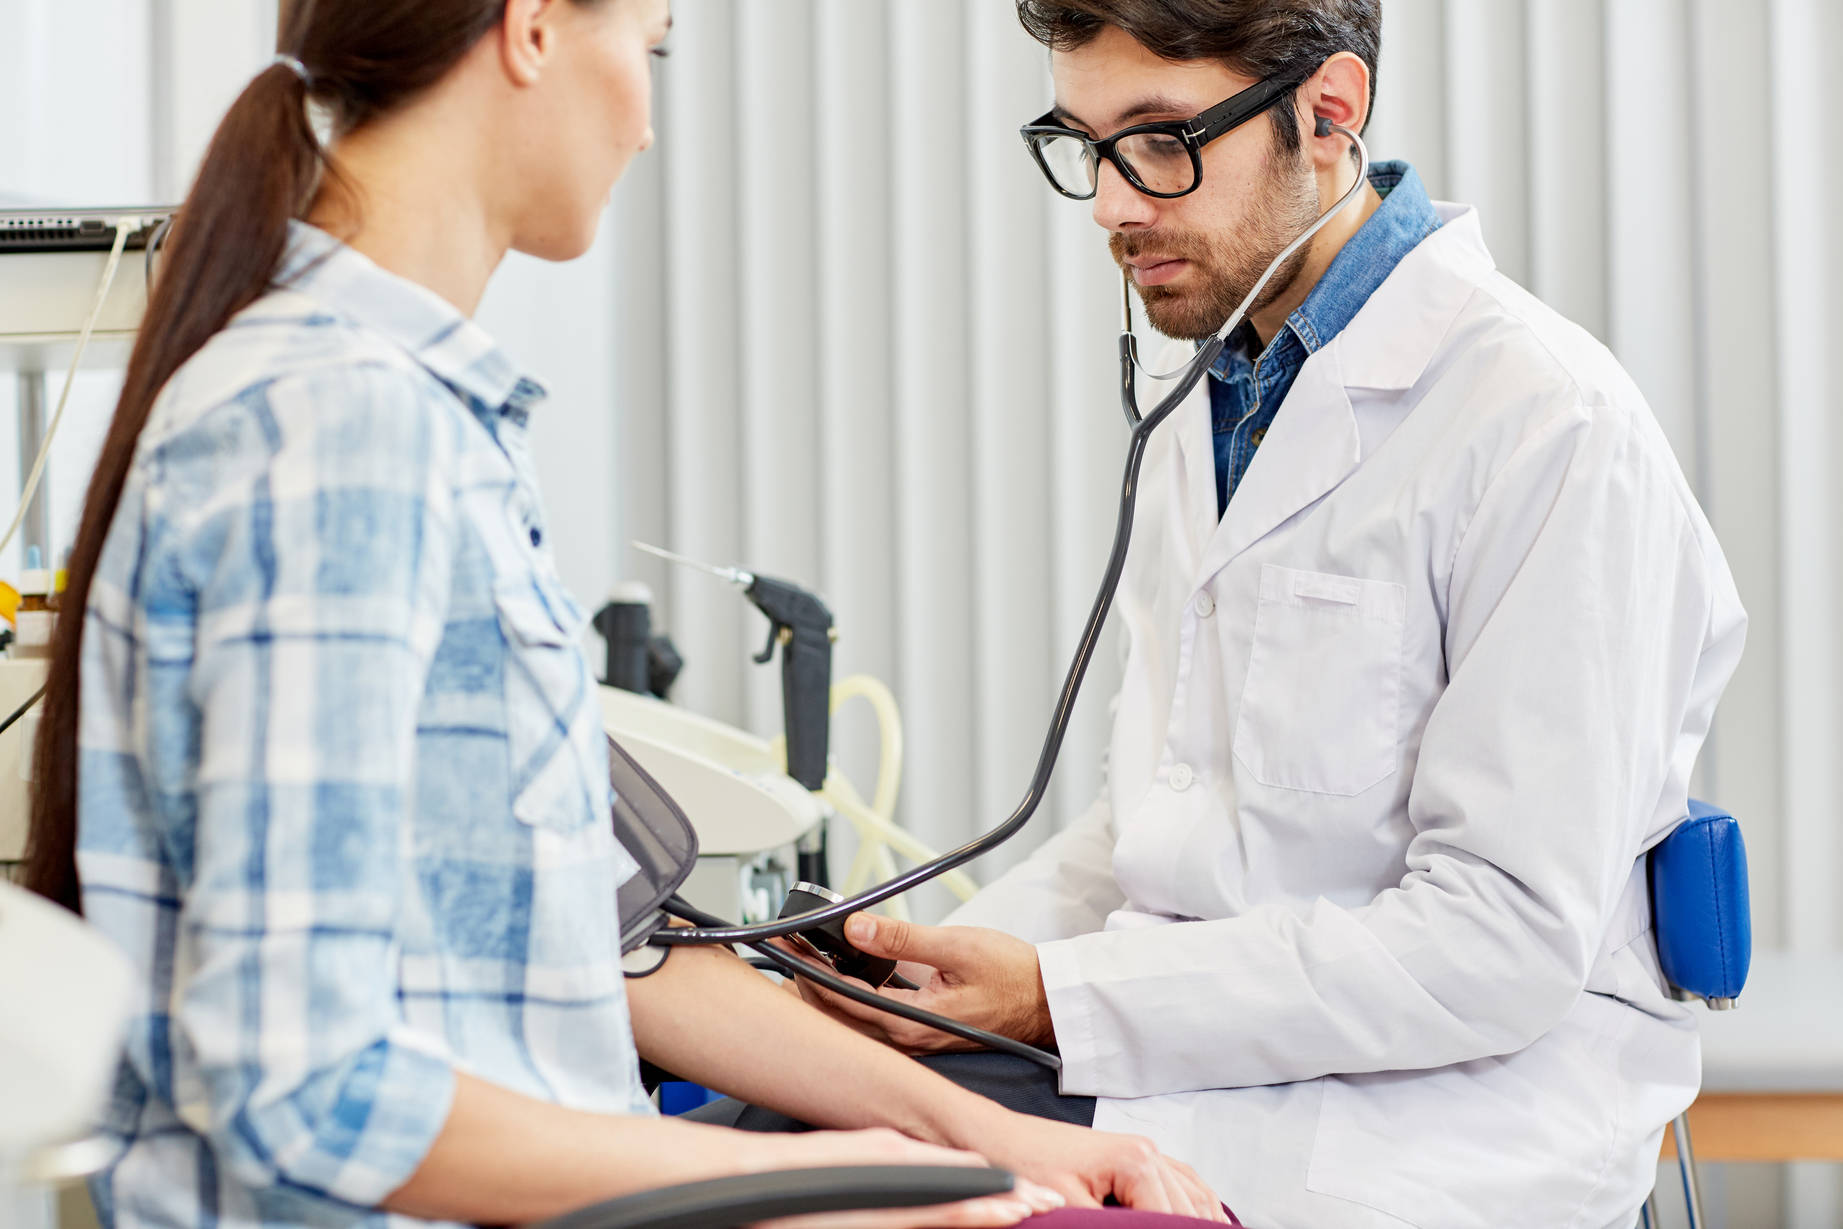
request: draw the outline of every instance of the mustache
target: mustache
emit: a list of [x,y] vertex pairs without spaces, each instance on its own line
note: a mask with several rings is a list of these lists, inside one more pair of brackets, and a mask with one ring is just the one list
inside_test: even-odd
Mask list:
[[1109,236],[1110,252],[1117,263],[1124,265],[1128,260],[1146,255],[1153,255],[1163,259],[1187,259],[1207,264],[1215,251],[1211,242],[1204,236],[1191,232],[1151,230],[1153,231],[1115,232]]

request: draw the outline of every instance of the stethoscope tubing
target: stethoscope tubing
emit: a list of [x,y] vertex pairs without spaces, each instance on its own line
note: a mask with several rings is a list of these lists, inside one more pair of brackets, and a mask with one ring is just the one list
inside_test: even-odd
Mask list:
[[[1062,1064],[1058,1055],[1010,1038],[880,995],[862,983],[858,984],[813,961],[799,958],[766,941],[748,945],[762,960],[784,976],[806,978],[842,996],[912,1021],[924,1024],[994,1050],[1006,1052],[1059,1072]],[[702,912],[674,895],[662,907],[674,916],[693,923],[722,926],[722,920]]]
[[1133,426],[1113,544],[1104,577],[1058,698],[1027,794],[1016,810],[1002,824],[962,846],[846,900],[811,913],[749,925],[674,928],[657,932],[650,942],[667,945],[755,943],[809,929],[862,910],[908,890],[997,847],[1021,829],[1041,806],[1086,672],[1092,660],[1123,569],[1135,516],[1139,475],[1150,434],[1189,395],[1222,348],[1222,339],[1212,336],[1189,369],[1153,411]]
[[[1156,380],[1176,379],[1176,383],[1148,414],[1139,415],[1134,372],[1137,363],[1131,331],[1123,332],[1120,342],[1122,369],[1121,398],[1131,431],[1115,531],[1105,573],[1058,697],[1027,793],[1013,814],[997,827],[959,847],[850,898],[811,913],[747,925],[723,925],[703,914],[702,924],[660,930],[648,941],[659,946],[748,944],[778,964],[786,954],[764,946],[764,941],[829,923],[908,891],[1001,845],[1028,824],[1044,798],[1084,680],[1121,579],[1134,525],[1140,472],[1151,433],[1180,406],[1220,355],[1230,334],[1278,268],[1358,195],[1366,183],[1370,155],[1357,133],[1333,124],[1329,129],[1348,138],[1359,153],[1359,171],[1351,188],[1275,258],[1224,326],[1204,342],[1185,368]],[[799,973],[862,1002],[856,990],[840,990],[801,963]],[[908,1007],[865,991],[878,1007]],[[945,1028],[942,1018],[923,1012],[923,1022]]]

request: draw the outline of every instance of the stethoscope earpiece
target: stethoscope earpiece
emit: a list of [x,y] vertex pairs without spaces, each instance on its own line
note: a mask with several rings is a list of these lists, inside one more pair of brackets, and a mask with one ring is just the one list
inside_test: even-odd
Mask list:
[[1330,136],[1332,132],[1332,121],[1327,117],[1319,115],[1316,119],[1315,136],[1320,138]]

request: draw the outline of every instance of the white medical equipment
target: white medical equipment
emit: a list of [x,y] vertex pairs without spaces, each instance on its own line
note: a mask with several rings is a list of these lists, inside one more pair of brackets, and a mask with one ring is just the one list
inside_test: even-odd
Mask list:
[[82,1138],[103,1100],[116,1066],[131,997],[132,977],[128,962],[103,938],[70,913],[0,879],[0,1091],[0,1229],[49,1229],[57,1223],[54,1204],[57,1188],[105,1165],[111,1153],[104,1141]]
[[[37,547],[49,565],[55,557],[48,536],[44,467],[79,369],[124,369],[145,306],[148,276],[159,229],[173,213],[170,207],[125,209],[0,211],[0,372],[17,378],[21,500],[0,538],[1,550],[18,534],[24,547]],[[0,864],[22,859],[26,842],[30,751],[36,729],[35,713],[30,712],[0,733]],[[0,661],[0,721],[15,712],[44,685],[45,661]],[[62,369],[67,375],[54,411],[47,416],[46,373]]]
[[[902,771],[903,745],[899,710],[888,688],[873,677],[857,674],[832,685],[831,710],[835,714],[855,699],[867,702],[877,718],[881,745],[877,778],[869,802],[834,763],[829,763],[822,790],[810,792],[786,774],[783,736],[769,741],[656,698],[608,686],[600,688],[605,730],[680,804],[698,833],[699,861],[681,892],[689,902],[711,913],[754,921],[771,920],[792,883],[788,850],[836,815],[852,825],[860,843],[841,888],[848,895],[897,872],[893,854],[924,864],[937,854],[892,821]],[[944,875],[941,881],[962,900],[970,899],[979,885],[961,870]],[[899,898],[886,903],[886,913],[906,920],[908,911]]]
[[18,712],[19,718],[0,730],[0,863],[22,861],[26,847],[30,803],[29,786],[32,770],[32,753],[37,731],[37,709],[25,707],[43,688],[49,662],[45,659],[0,660],[0,722]]

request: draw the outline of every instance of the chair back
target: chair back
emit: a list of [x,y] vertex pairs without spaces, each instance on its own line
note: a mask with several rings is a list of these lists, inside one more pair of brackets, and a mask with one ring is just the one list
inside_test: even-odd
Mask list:
[[1662,972],[1681,997],[1698,996],[1716,1011],[1732,1007],[1745,983],[1751,959],[1751,923],[1745,848],[1739,825],[1731,813],[1691,799],[1688,817],[1649,853],[1648,868],[1655,935]]

